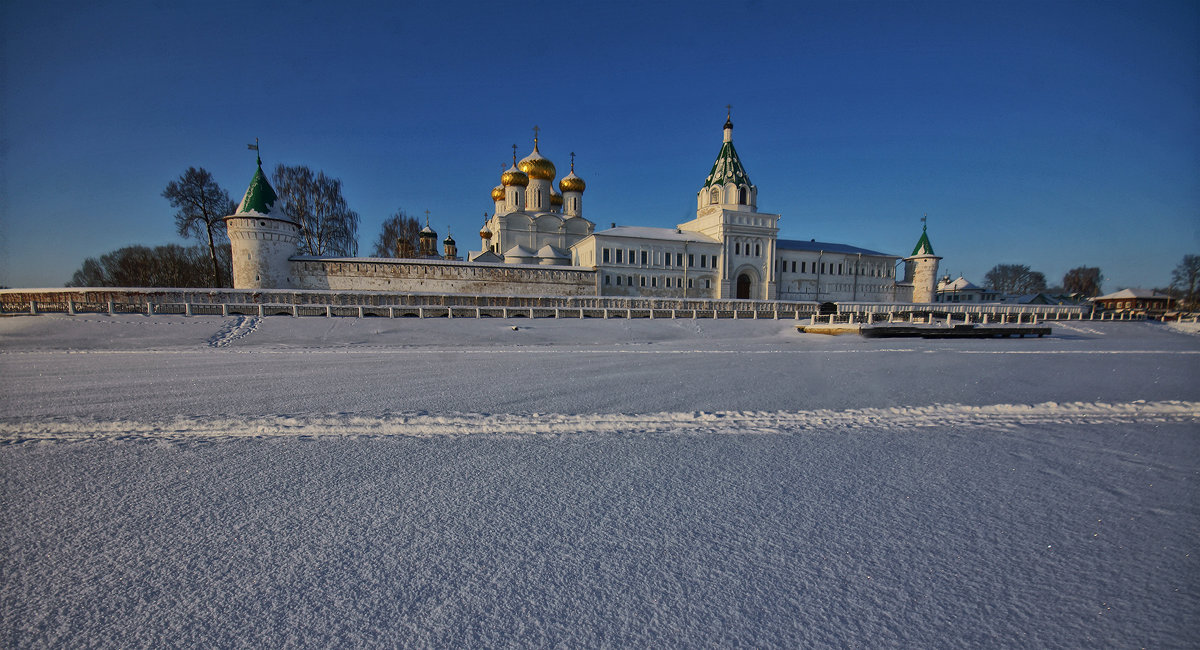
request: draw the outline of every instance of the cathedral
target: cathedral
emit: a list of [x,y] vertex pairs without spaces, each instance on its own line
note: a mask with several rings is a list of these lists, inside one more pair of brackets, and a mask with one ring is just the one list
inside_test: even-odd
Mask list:
[[[425,224],[418,259],[372,258],[333,259],[297,256],[299,226],[282,213],[260,166],[237,213],[225,218],[233,248],[235,288],[273,288],[461,292],[483,295],[579,295],[707,299],[737,299],[829,302],[933,302],[939,260],[924,229],[911,256],[904,258],[847,244],[778,238],[780,214],[758,211],[759,189],[751,180],[733,142],[733,121],[728,114],[718,155],[696,195],[696,217],[673,228],[622,225],[600,230],[583,215],[584,180],[576,174],[573,153],[569,172],[556,183],[557,167],[540,153],[536,128],[532,153],[518,161],[515,144],[511,163],[490,193],[494,210],[480,231],[481,247],[462,262],[448,237],[444,256],[434,250],[436,233]],[[902,258],[903,277],[896,276]]]

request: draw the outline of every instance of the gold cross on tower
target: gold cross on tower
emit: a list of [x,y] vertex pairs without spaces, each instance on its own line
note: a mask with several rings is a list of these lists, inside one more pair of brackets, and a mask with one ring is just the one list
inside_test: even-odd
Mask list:
[[538,139],[540,128],[536,124],[533,128],[534,134],[534,138],[535,150],[537,149],[538,143]]

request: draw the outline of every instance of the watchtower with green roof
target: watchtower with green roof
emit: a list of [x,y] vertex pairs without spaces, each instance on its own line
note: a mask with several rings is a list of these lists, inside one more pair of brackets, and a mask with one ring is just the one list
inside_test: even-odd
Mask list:
[[931,303],[935,301],[938,268],[941,257],[935,255],[927,233],[927,215],[921,218],[923,224],[922,233],[911,255],[904,259],[905,265],[904,279],[902,284],[912,284],[912,294],[911,303]]
[[275,193],[262,169],[259,157],[257,169],[235,214],[223,218],[231,243],[234,289],[274,289],[291,288],[295,284],[290,259],[296,254],[301,232],[300,225],[285,215]]

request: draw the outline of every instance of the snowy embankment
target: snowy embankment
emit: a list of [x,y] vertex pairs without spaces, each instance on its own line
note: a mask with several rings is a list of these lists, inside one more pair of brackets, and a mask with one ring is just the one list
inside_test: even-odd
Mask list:
[[0,542],[0,637],[6,646],[276,646],[281,645],[958,647],[1187,646],[1199,627],[1200,339],[1149,323],[1068,323],[1046,339],[901,342],[798,334],[790,322],[303,319],[48,316],[0,319]]

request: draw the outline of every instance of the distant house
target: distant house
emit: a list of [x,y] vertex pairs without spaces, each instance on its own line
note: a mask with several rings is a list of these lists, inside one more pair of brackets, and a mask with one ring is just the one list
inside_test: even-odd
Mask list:
[[935,302],[944,303],[980,303],[1003,302],[1007,296],[1005,294],[977,286],[960,276],[955,280],[951,281],[948,274],[939,282],[936,291]]
[[1152,290],[1132,288],[1128,288],[1106,295],[1092,298],[1094,304],[1106,310],[1121,311],[1164,312],[1174,307],[1174,299],[1167,295]]

